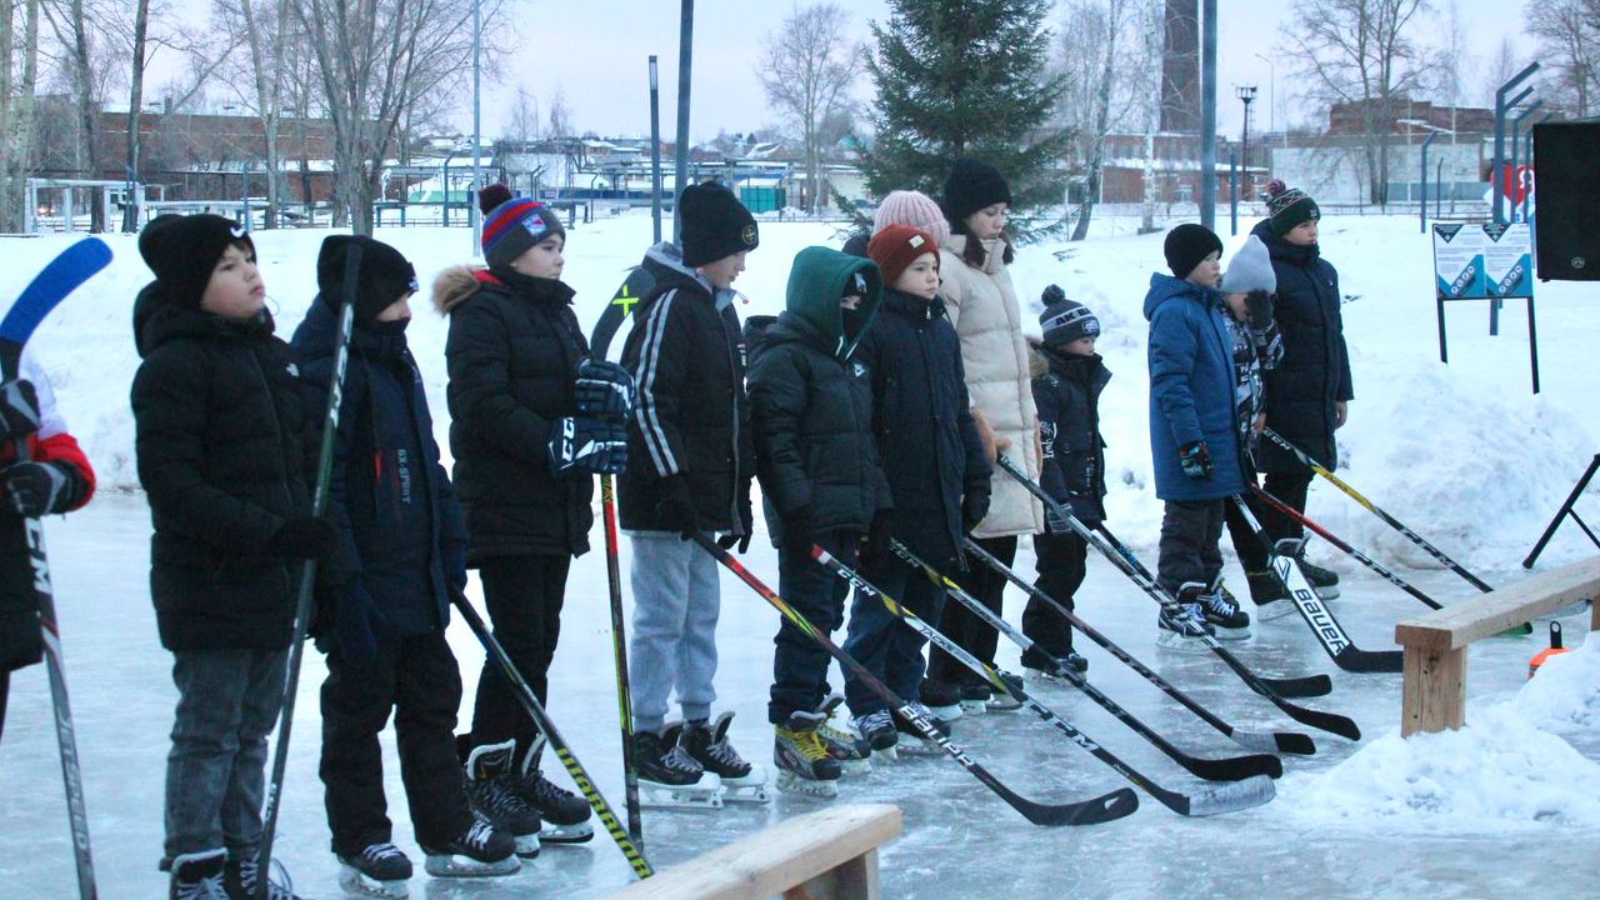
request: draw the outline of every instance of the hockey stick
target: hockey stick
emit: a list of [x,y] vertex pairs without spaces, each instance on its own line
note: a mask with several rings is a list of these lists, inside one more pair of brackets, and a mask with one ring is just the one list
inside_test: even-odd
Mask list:
[[[638,775],[633,756],[633,736],[630,686],[620,568],[614,478],[609,474],[600,474],[607,566],[609,607],[613,636],[613,650],[621,734],[628,835],[640,853],[644,853],[644,844]],[[605,360],[612,339],[638,299],[653,286],[653,279],[642,267],[634,267],[613,295],[594,330],[590,346],[591,358]]]
[[819,546],[813,545],[812,557],[862,592],[878,597],[893,615],[988,682],[995,689],[1009,694],[1076,745],[1088,752],[1136,786],[1143,789],[1165,806],[1182,816],[1206,816],[1241,810],[1265,804],[1275,796],[1275,786],[1267,775],[1257,774],[1198,794],[1183,794],[1162,788],[1027,693],[1020,678],[981,661],[868,582]]
[[1328,531],[1289,505],[1258,486],[1251,485],[1252,492],[1280,514],[1295,520],[1328,542],[1434,610],[1442,609],[1441,605],[1425,593],[1406,582],[1397,575]]
[[[1062,666],[1052,655],[1044,654],[1050,661],[1051,675],[1070,682],[1105,710],[1195,776],[1212,781],[1239,781],[1258,775],[1276,778],[1283,774],[1282,762],[1275,755],[1265,754],[1219,759],[1198,758],[1183,752],[1087,681],[1085,677],[1069,666]],[[891,547],[898,557],[915,569],[920,569],[929,580],[1025,651],[1035,646],[1033,641],[986,607],[958,584],[916,556],[898,540]]]
[[1443,565],[1483,592],[1491,592],[1493,588],[1357,491],[1311,457],[1270,428],[1263,429],[1263,434],[1294,456],[1303,464],[1341,490],[1370,512],[1418,546]]
[[[287,673],[274,752],[274,761],[263,810],[263,831],[258,856],[258,878],[256,894],[260,900],[267,900],[271,889],[267,873],[271,872],[272,852],[286,771],[302,658],[312,615],[317,565],[316,559],[308,559],[303,564],[292,634],[286,665]],[[359,244],[351,244],[345,264],[339,310],[339,325],[336,339],[334,365],[328,387],[328,401],[319,450],[317,477],[312,504],[312,516],[320,518],[326,514],[331,483],[340,411],[353,327],[355,298],[362,250]]]
[[[45,652],[80,896],[86,899],[98,897],[85,797],[76,744],[75,727],[68,695],[63,654],[42,525],[38,517],[20,517],[32,572],[32,589],[38,613]],[[24,289],[0,323],[0,370],[7,381],[18,378],[23,349],[42,319],[79,286],[108,265],[113,257],[108,246],[98,238],[89,238],[74,244],[53,259]],[[30,455],[26,436],[14,442],[14,462],[27,461]]]
[[[1264,697],[1296,721],[1354,740],[1360,740],[1359,727],[1348,717],[1305,708],[1289,702],[1267,681],[1253,672],[1208,634],[1200,638],[1201,642],[1216,655],[1255,692]],[[1142,565],[1138,565],[1128,556],[1111,548],[1098,534],[1092,532],[1002,455],[998,460],[999,465],[1061,518],[1092,546],[1104,555],[1149,596],[1166,609],[1176,603],[1150,576]],[[1331,682],[1324,676],[1314,679],[1300,679],[1304,687],[1331,687]]]
[[497,664],[519,701],[544,737],[638,877],[644,880],[655,873],[640,847],[632,841],[619,822],[613,808],[605,799],[585,768],[577,758],[524,678],[462,591],[452,586],[450,593],[452,601],[491,659]]
[[1157,674],[1051,597],[1006,566],[970,538],[965,538],[966,551],[977,557],[1026,593],[1054,609],[1068,620],[1070,624],[1165,693],[1193,712],[1201,719],[1243,747],[1260,751],[1311,755],[1317,751],[1310,736],[1295,732],[1280,732],[1264,733],[1240,730],[1222,720]]
[[916,707],[904,701],[823,633],[817,631],[805,617],[744,567],[702,531],[693,537],[697,543],[782,614],[784,618],[823,647],[828,653],[930,741],[940,746],[947,754],[1033,824],[1045,826],[1089,825],[1112,821],[1129,815],[1138,809],[1138,797],[1131,789],[1122,788],[1097,798],[1066,804],[1040,804],[1022,797],[1011,790],[937,730]]
[[[1268,553],[1269,565],[1286,587],[1290,598],[1324,649],[1340,668],[1357,673],[1397,673],[1402,671],[1403,651],[1365,651],[1355,646],[1324,601],[1320,599],[1300,568],[1298,559],[1304,543],[1303,539],[1287,538],[1273,545],[1243,498],[1235,496],[1232,500]],[[1292,552],[1282,552],[1288,547]]]

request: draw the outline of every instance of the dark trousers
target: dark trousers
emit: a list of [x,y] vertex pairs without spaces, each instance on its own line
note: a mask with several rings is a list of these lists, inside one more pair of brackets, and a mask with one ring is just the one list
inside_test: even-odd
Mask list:
[[1222,563],[1219,545],[1227,500],[1177,501],[1166,501],[1159,543],[1158,582],[1175,596],[1184,582],[1198,582],[1208,585],[1221,573]]
[[417,841],[424,846],[443,846],[473,824],[453,735],[463,688],[457,663],[442,631],[417,636],[380,639],[376,661],[365,667],[346,667],[336,652],[328,657],[329,674],[321,689],[323,736],[320,770],[334,853],[345,856],[358,855],[367,845],[392,841],[392,826],[387,814],[379,737],[392,708],[403,783]]
[[3,734],[9,690],[10,671],[0,671],[0,738]]
[[[857,590],[854,596],[847,637],[843,649],[886,685],[899,699],[917,703],[925,666],[922,650],[926,640],[921,634],[892,614],[879,596]],[[888,555],[876,564],[862,570],[863,577],[910,612],[931,625],[938,621],[941,609],[946,602],[945,593],[919,570],[913,570],[896,556]],[[858,718],[888,708],[883,699],[847,670],[845,674],[845,694],[851,713]],[[948,573],[955,566],[946,566]]]
[[[1075,533],[1063,534],[1040,534],[1035,537],[1038,576],[1034,586],[1069,610],[1075,610],[1074,594],[1086,577],[1087,542]],[[1070,624],[1060,613],[1042,601],[1030,597],[1022,617],[1022,632],[1034,642],[1038,649],[1052,656],[1063,656],[1072,649],[1072,636]]]
[[[560,629],[560,618],[571,557],[565,555],[495,556],[482,561],[479,570],[493,633],[542,705],[547,703],[547,673],[556,650]],[[498,744],[515,738],[519,754],[532,747],[539,733],[494,660],[487,658],[477,689],[472,730],[473,746]]]
[[[795,711],[816,711],[828,694],[827,676],[831,657],[821,644],[784,618],[775,637],[774,682],[770,692],[768,715],[770,724],[782,724]],[[847,582],[805,553],[792,552],[787,548],[779,548],[779,594],[819,632],[830,636],[843,620],[843,607],[849,586]],[[846,566],[855,567],[859,535],[853,532],[821,535],[814,541]]]
[[[1242,566],[1247,573],[1265,572],[1268,568],[1268,555],[1263,541],[1267,537],[1256,533],[1232,499],[1224,500],[1224,520],[1233,545]],[[1268,528],[1268,512],[1248,488],[1241,496],[1262,528]],[[1256,478],[1252,475],[1250,480],[1253,485]]]
[[[1315,474],[1308,471],[1289,475],[1269,474],[1265,477],[1264,489],[1287,505],[1300,512],[1304,512],[1310,484]],[[1301,538],[1304,533],[1303,526],[1291,518],[1268,508],[1257,514],[1264,529],[1274,542],[1284,538]]]
[[[983,662],[993,664],[998,643],[998,631],[957,602],[944,604],[938,627],[941,632]],[[966,572],[957,579],[962,588],[996,614],[1002,614],[1002,599],[1006,583],[1005,577],[980,559],[968,558]],[[987,684],[983,676],[973,672],[960,662],[937,648],[930,650],[928,679],[952,684]],[[975,540],[982,548],[1008,567],[1014,562],[1018,543],[1016,536]]]

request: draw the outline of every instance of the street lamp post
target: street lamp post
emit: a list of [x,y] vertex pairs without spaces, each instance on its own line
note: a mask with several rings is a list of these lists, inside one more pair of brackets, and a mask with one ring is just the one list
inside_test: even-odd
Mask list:
[[1269,133],[1277,133],[1275,120],[1276,106],[1276,86],[1275,65],[1270,58],[1257,52],[1255,56],[1268,64],[1269,68]]
[[1249,169],[1249,134],[1251,114],[1251,105],[1257,96],[1258,90],[1255,85],[1241,85],[1236,87],[1236,95],[1242,102],[1244,106],[1244,114],[1240,156],[1245,193],[1250,194],[1251,184]]
[[[472,147],[473,157],[472,183],[467,198],[468,216],[471,235],[471,253],[475,258],[481,254],[479,231],[481,225],[475,192],[481,189],[481,0],[474,0],[473,13],[473,121],[474,127]],[[443,200],[447,210],[449,201],[449,184],[446,180]]]

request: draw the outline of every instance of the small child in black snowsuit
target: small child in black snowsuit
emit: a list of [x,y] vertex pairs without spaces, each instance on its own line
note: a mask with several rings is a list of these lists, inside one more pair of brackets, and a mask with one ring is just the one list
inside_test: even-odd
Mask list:
[[[1043,371],[1037,369],[1031,385],[1040,421],[1042,460],[1040,482],[1045,491],[1090,530],[1105,520],[1103,500],[1106,493],[1104,443],[1099,430],[1098,400],[1111,375],[1094,348],[1101,327],[1098,318],[1084,305],[1068,299],[1060,288],[1052,284],[1041,297],[1045,307],[1041,314],[1042,342],[1034,351]],[[1054,513],[1047,513],[1047,531],[1035,537],[1038,576],[1035,587],[1070,610],[1075,609],[1074,595],[1086,576],[1087,542]],[[1023,633],[1034,641],[1021,660],[1029,674],[1044,676],[1054,671],[1046,654],[1064,667],[1086,672],[1088,662],[1073,649],[1071,627],[1059,613],[1040,600],[1030,598],[1022,618]]]
[[[421,376],[404,336],[412,315],[408,301],[418,288],[412,265],[395,248],[363,236],[333,236],[324,241],[317,265],[319,295],[292,339],[304,379],[325,391],[334,377],[342,306],[353,305],[353,320],[329,493],[330,515],[340,530],[341,551],[328,568],[315,633],[327,656],[328,674],[321,691],[323,739],[320,767],[334,852],[341,863],[340,884],[353,893],[385,890],[412,877],[411,861],[394,845],[383,785],[379,735],[393,710],[403,779],[417,841],[427,856],[426,870],[434,876],[511,874],[520,869],[511,835],[478,824],[459,773],[454,731],[462,690],[458,664],[445,637],[452,591],[465,587],[465,526],[436,443]],[[346,296],[348,275],[354,275],[354,296]]]

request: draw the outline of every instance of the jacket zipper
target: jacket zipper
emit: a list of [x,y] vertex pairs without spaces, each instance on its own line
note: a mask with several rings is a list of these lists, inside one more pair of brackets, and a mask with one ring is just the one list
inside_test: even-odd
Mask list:
[[[284,443],[284,435],[281,421],[271,389],[258,355],[252,350],[250,354],[256,372],[265,392],[268,406],[272,413],[272,419],[277,443],[281,451]],[[284,496],[287,510],[292,510],[294,506],[293,498],[288,486],[286,473],[285,478],[280,480],[279,484]],[[293,581],[286,562],[278,565],[279,573],[283,578],[286,591],[292,589]]]

